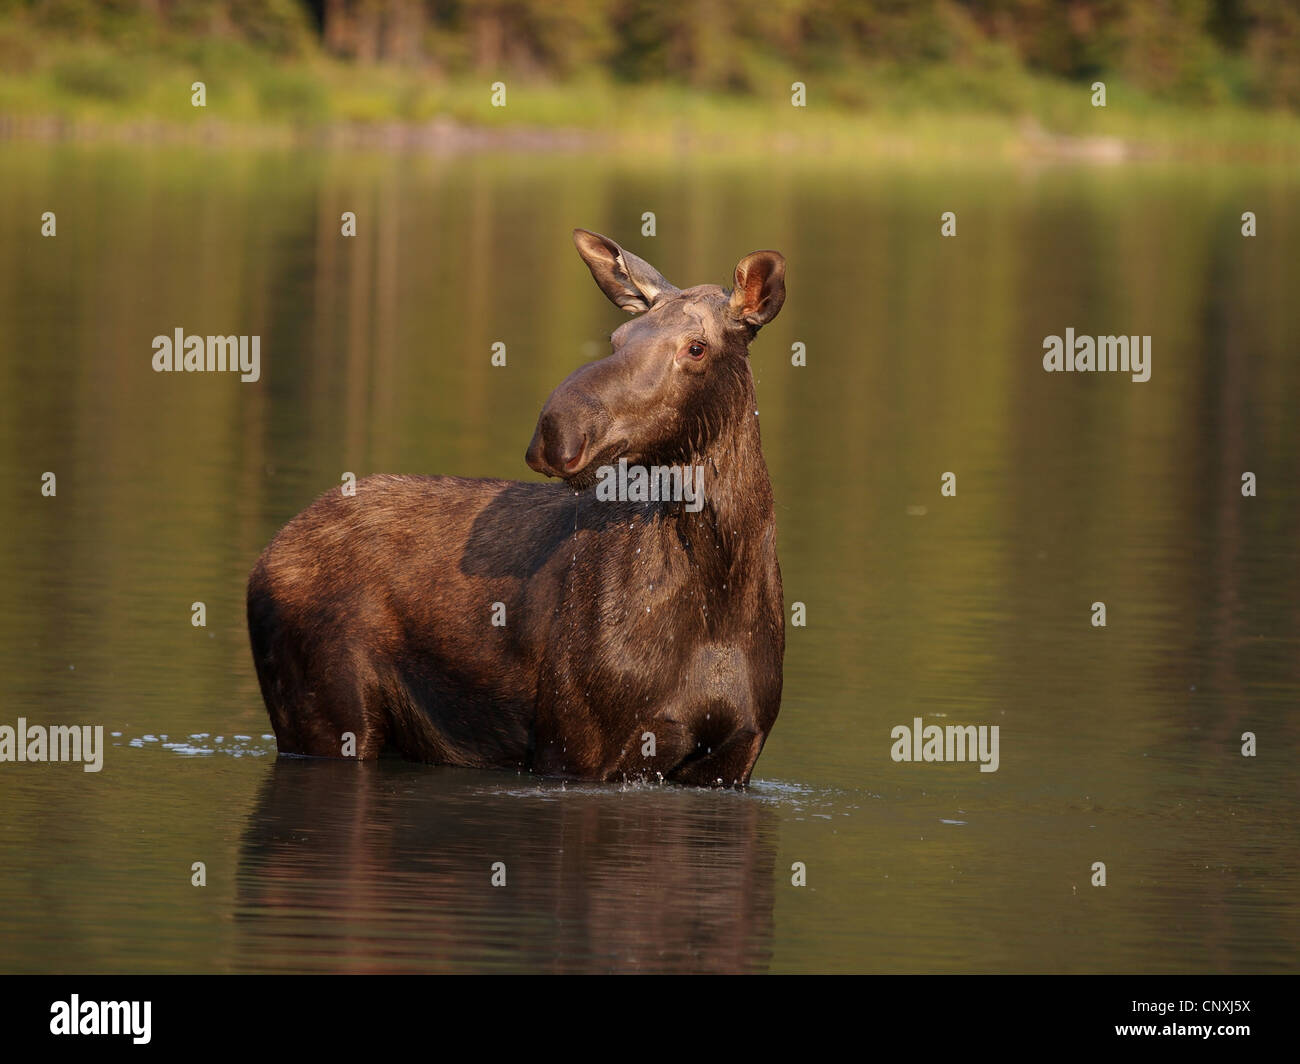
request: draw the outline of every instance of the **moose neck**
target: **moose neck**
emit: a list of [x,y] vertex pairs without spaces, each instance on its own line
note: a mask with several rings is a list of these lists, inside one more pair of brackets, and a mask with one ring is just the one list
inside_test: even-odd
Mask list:
[[743,389],[739,391],[736,402],[723,418],[720,430],[690,459],[693,464],[703,467],[703,504],[697,512],[679,511],[679,526],[694,543],[699,557],[715,556],[727,570],[763,563],[768,552],[774,556],[774,542],[771,533],[774,517],[772,488],[762,452],[752,379],[746,371]]

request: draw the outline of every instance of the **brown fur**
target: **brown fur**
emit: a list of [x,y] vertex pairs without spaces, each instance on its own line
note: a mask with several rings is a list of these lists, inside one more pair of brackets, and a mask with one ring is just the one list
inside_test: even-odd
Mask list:
[[[578,229],[574,240],[602,290],[638,317],[615,330],[613,354],[572,373],[546,401],[526,459],[535,470],[563,478],[560,484],[377,475],[360,481],[352,498],[332,490],[284,527],[260,558],[248,581],[248,621],[259,680],[281,753],[342,757],[344,732],[354,733],[357,757],[373,758],[388,748],[416,761],[515,768],[598,781],[647,775],[698,785],[745,785],[777,715],[781,699],[784,617],[771,487],[761,450],[747,345],[784,302],[784,262],[776,252],[754,252],[737,266],[734,294],[712,285],[678,291],[647,264],[606,239]],[[704,505],[694,514],[681,502],[608,502],[595,497],[596,469],[623,457],[631,464],[704,466]],[[505,627],[489,623],[494,602],[505,603]],[[646,732],[654,734],[655,756],[643,756]]]

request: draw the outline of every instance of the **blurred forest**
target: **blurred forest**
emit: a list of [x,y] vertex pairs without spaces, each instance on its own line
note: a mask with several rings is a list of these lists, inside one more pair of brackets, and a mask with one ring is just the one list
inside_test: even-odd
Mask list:
[[[1196,105],[1228,102],[1300,110],[1300,5],[1292,0],[777,0],[748,5],[702,0],[684,3],[655,0],[64,0],[0,0],[0,23],[19,21],[35,33],[144,46],[200,39],[234,41],[285,59],[322,54],[356,63],[421,68],[440,75],[497,74],[557,82],[590,73],[629,84],[666,82],[743,95],[776,78],[830,81],[840,102],[853,106],[855,73],[885,65],[901,77],[923,68],[954,67],[993,71],[1015,68],[1073,82],[1111,75],[1155,97]],[[24,61],[24,39],[0,34],[0,65]]]

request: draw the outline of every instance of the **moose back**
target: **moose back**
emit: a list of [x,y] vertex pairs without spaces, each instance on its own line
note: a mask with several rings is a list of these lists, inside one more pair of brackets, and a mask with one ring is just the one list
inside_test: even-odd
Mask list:
[[612,354],[576,370],[555,389],[542,409],[525,461],[559,483],[381,475],[361,479],[352,496],[337,489],[321,497],[279,532],[249,575],[247,616],[258,678],[281,754],[373,758],[386,751],[425,762],[515,769],[593,781],[648,777],[706,786],[745,786],[781,705],[784,619],[772,490],[761,447],[748,348],[759,328],[777,316],[785,297],[783,256],[773,251],[752,252],[736,266],[734,291],[707,284],[678,290],[647,263],[601,235],[575,230],[574,243],[602,291],[633,317],[612,333]]

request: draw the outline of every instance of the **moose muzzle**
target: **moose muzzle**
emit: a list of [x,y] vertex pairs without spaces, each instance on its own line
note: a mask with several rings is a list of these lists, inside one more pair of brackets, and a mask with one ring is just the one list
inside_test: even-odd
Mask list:
[[581,473],[600,451],[610,419],[602,404],[576,383],[564,382],[552,393],[544,407],[525,457],[530,468],[542,474],[567,480]]

